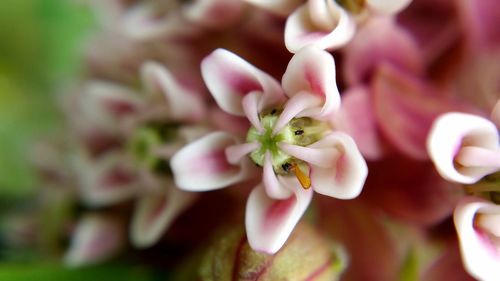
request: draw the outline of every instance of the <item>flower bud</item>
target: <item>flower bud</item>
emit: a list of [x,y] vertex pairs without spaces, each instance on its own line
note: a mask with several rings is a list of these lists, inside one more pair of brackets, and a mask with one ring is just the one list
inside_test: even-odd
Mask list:
[[327,240],[309,225],[301,223],[296,228],[287,242],[280,251],[273,255],[257,252],[251,249],[249,245],[243,229],[235,230],[222,236],[210,249],[202,263],[200,275],[200,280],[206,281],[225,280],[312,280],[316,281],[323,280],[338,280],[346,265],[346,258],[343,251]]

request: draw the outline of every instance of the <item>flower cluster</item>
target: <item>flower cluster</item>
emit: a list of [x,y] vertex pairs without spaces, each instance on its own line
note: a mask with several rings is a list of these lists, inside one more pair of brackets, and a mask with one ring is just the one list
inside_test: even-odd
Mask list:
[[[500,266],[500,90],[498,86],[500,50],[500,16],[493,0],[272,0],[220,0],[192,1],[88,0],[103,28],[88,44],[85,55],[85,72],[65,96],[64,105],[68,126],[63,146],[39,149],[37,165],[46,182],[72,191],[67,196],[79,209],[66,222],[73,231],[65,262],[75,266],[102,261],[127,248],[128,235],[133,247],[144,248],[170,242],[186,253],[207,242],[210,235],[220,236],[221,226],[245,224],[245,234],[227,231],[199,267],[201,280],[284,280],[330,280],[341,277],[346,280],[439,280],[452,276],[461,281],[469,275],[482,280],[496,280]],[[297,226],[302,219],[313,226]],[[451,230],[453,216],[458,236]],[[465,269],[460,265],[458,246]]]

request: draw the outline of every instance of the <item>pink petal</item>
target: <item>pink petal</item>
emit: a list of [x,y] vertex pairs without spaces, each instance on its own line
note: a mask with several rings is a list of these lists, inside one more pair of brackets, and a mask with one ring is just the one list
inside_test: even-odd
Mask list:
[[458,8],[465,32],[466,37],[470,46],[479,52],[489,50],[496,50],[500,43],[500,32],[497,27],[500,25],[500,12],[498,8],[498,2],[495,0],[484,0],[480,1],[468,0],[458,0],[457,3]]
[[228,162],[234,165],[235,165],[240,162],[242,158],[251,152],[257,149],[259,149],[261,144],[258,142],[253,142],[251,143],[238,144],[231,146],[227,147],[225,152]]
[[82,218],[79,222],[72,236],[70,247],[66,253],[64,259],[65,264],[71,267],[76,267],[85,265],[94,264],[104,261],[112,257],[125,246],[126,241],[124,227],[123,223],[112,218],[94,214],[90,214]]
[[273,168],[271,152],[267,151],[265,156],[265,160],[263,170],[263,183],[266,193],[270,198],[275,199],[282,200],[290,197],[292,192],[285,187],[278,179]]
[[390,65],[384,64],[381,65],[373,82],[373,90],[375,114],[379,127],[386,138],[390,142],[400,151],[406,155],[416,159],[423,160],[428,159],[426,147],[426,142],[428,133],[435,118],[446,111],[457,110],[463,110],[467,108],[450,99],[442,97],[443,93],[432,87],[417,77],[397,69]]
[[369,89],[361,86],[359,87],[350,88],[342,94],[342,106],[339,112],[335,117],[334,123],[336,128],[337,129],[346,133],[354,139],[361,153],[366,159],[373,160],[380,159],[385,153],[382,137],[380,133],[375,119],[375,115]]
[[169,183],[168,192],[154,192],[145,194],[138,199],[132,219],[130,233],[130,237],[134,247],[143,248],[151,246],[159,240],[178,215],[186,209],[193,201],[196,196],[192,193],[184,192],[174,187],[173,183]]
[[256,68],[238,56],[226,50],[221,49],[217,49],[204,59],[201,66],[202,70],[202,75],[207,86],[220,108],[231,114],[239,116],[244,116],[244,112],[242,104],[243,97],[251,92],[263,92],[258,108],[260,110],[277,105],[283,102],[284,98],[281,88],[277,81],[270,76]]
[[149,61],[143,64],[141,68],[141,72],[142,78],[146,87],[150,93],[162,93],[166,99],[169,113],[174,120],[189,121],[200,121],[205,115],[205,109],[203,101],[194,93],[179,83],[175,78],[165,67],[158,63]]
[[493,172],[499,167],[481,166],[475,166],[469,167],[455,164],[455,158],[460,151],[461,147],[466,146],[484,148],[492,151],[492,153],[499,150],[499,138],[497,129],[494,124],[488,120],[478,116],[461,113],[448,113],[439,117],[434,123],[428,138],[427,147],[431,158],[441,176],[448,180],[457,182],[470,184],[476,182],[484,176]]
[[299,6],[302,1],[303,0],[243,0],[258,7],[259,8],[267,10],[279,15],[288,15]]
[[347,81],[350,85],[355,85],[369,81],[377,67],[382,61],[390,63],[398,68],[404,69],[412,73],[421,73],[424,68],[423,55],[416,41],[406,30],[402,28],[391,18],[383,18],[373,18],[368,22],[358,31],[353,39],[344,50],[345,54],[344,63],[344,74]]
[[366,0],[366,5],[372,10],[378,13],[383,14],[394,14],[399,12],[408,6],[412,1],[413,0]]
[[363,188],[368,172],[367,166],[365,161],[351,137],[341,132],[334,132],[308,147],[313,148],[318,148],[322,149],[332,147],[337,149],[339,156],[326,168],[315,166],[311,166],[311,180],[314,190],[319,193],[336,198],[343,199],[351,199],[357,197]]
[[300,93],[304,92],[320,98],[322,102],[321,111],[316,118],[326,117],[336,112],[340,106],[340,96],[337,87],[335,77],[336,73],[335,68],[335,63],[333,57],[327,52],[312,46],[307,46],[296,53],[292,58],[287,67],[282,79],[283,88],[286,94],[290,98]]
[[250,93],[243,97],[242,102],[244,112],[247,118],[250,122],[254,128],[256,128],[259,132],[263,134],[264,130],[260,122],[259,113],[259,102],[261,98],[261,93],[259,92],[250,92]]
[[[177,24],[176,19],[165,16],[172,7],[161,7],[157,3],[151,2],[141,2],[128,9],[122,17],[122,32],[128,37],[138,40],[150,40],[162,36],[175,29]],[[158,15],[160,9],[162,14],[164,15]]]
[[228,27],[239,19],[244,9],[244,4],[242,1],[226,0],[200,0],[184,4],[182,8],[183,10],[183,16],[190,22],[209,28],[223,28]]
[[145,105],[143,100],[138,93],[136,93],[124,86],[108,82],[94,80],[87,83],[82,92],[80,98],[83,114],[97,125],[109,129],[116,129],[119,123],[124,118],[132,116],[140,111]]
[[287,199],[281,200],[273,200],[267,196],[265,188],[259,184],[251,193],[247,202],[245,223],[249,244],[254,250],[272,254],[276,253],[284,244],[292,232],[294,228],[307,208],[312,198],[313,190],[305,190],[298,186],[293,186],[294,194]]
[[344,9],[338,6],[335,1],[314,0],[310,0],[299,8],[288,17],[285,27],[285,44],[288,50],[293,53],[297,52],[303,47],[310,45],[314,45],[322,49],[335,49],[343,46],[351,39],[354,34],[356,26],[354,20],[348,15]]
[[497,127],[500,131],[500,100],[498,100],[495,105],[493,109],[490,117],[493,122]]
[[125,159],[116,153],[111,153],[100,156],[97,160],[91,160],[84,156],[79,156],[74,162],[79,182],[79,191],[84,202],[92,206],[103,206],[110,205],[130,199],[136,195],[140,188],[140,182],[134,170]]
[[454,213],[454,219],[459,239],[463,262],[466,269],[472,276],[481,280],[496,280],[500,274],[500,245],[498,240],[498,236],[491,238],[484,232],[489,230],[480,228],[485,226],[480,224],[479,228],[475,227],[475,223],[479,220],[477,216],[496,216],[495,227],[499,225],[500,206],[491,203],[478,198],[470,197],[466,197],[458,204]]
[[204,191],[223,188],[235,183],[243,181],[249,178],[253,172],[253,166],[247,158],[236,165],[229,163],[225,152],[226,148],[237,144],[236,139],[224,132],[215,132],[189,144],[177,152],[171,159],[171,166],[177,187],[187,191]]

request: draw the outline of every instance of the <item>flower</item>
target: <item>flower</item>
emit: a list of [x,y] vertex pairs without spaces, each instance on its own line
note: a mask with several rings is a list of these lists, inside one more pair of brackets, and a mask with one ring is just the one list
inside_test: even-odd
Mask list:
[[311,201],[313,191],[340,199],[352,199],[361,192],[367,173],[366,164],[355,143],[348,135],[335,130],[331,122],[340,106],[340,98],[335,81],[335,64],[332,55],[313,46],[302,48],[290,61],[280,84],[270,76],[256,68],[234,54],[222,49],[216,50],[202,61],[203,78],[219,107],[229,114],[247,118],[250,128],[246,135],[234,135],[224,132],[214,132],[184,147],[171,158],[171,166],[177,186],[186,191],[206,191],[225,187],[254,177],[259,167],[262,173],[262,183],[253,189],[247,202],[246,211],[246,226],[249,242],[253,249],[269,253],[276,253],[285,242]]
[[472,276],[481,280],[497,280],[500,275],[500,206],[478,198],[470,196],[465,198],[458,204],[454,213],[454,221],[458,233],[463,262],[466,269]]
[[[485,176],[500,170],[500,141],[498,129],[494,123],[487,119],[482,117],[470,114],[450,112],[442,115],[436,119],[429,134],[427,145],[430,156],[441,176],[448,180],[466,184],[471,184],[476,182]],[[497,108],[492,112],[497,115],[500,103],[497,103]],[[492,117],[496,120],[496,116]]]
[[[142,80],[146,89],[141,93],[122,85],[110,82],[96,80],[87,82],[84,89],[76,99],[76,108],[73,116],[77,134],[84,136],[81,149],[74,157],[75,174],[79,180],[79,193],[85,204],[91,207],[101,207],[113,205],[132,199],[136,201],[130,228],[130,237],[135,247],[149,247],[157,241],[173,221],[194,199],[193,194],[184,192],[174,187],[168,162],[171,156],[183,145],[204,133],[206,129],[199,123],[205,115],[204,104],[201,98],[187,86],[180,83],[172,73],[160,64],[155,62],[145,62],[141,68]],[[108,138],[116,140],[108,145],[102,145],[103,140]],[[88,137],[99,141],[89,143],[85,141]]]
[[334,49],[342,47],[349,42],[355,33],[357,23],[363,20],[367,15],[394,14],[405,8],[412,0],[369,0],[365,1],[343,0],[309,0],[288,17],[285,28],[285,45],[290,52],[296,52],[305,46],[312,44],[323,49]]

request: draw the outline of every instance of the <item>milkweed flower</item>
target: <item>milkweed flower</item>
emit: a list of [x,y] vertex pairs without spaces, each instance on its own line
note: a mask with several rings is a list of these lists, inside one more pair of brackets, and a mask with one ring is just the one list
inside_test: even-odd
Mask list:
[[[431,158],[439,172],[445,179],[465,184],[471,184],[476,182],[485,176],[500,170],[500,140],[497,126],[491,121],[485,118],[470,114],[460,113],[446,113],[438,118],[435,122],[429,134],[427,146]],[[498,108],[500,108],[500,102],[498,102],[492,116],[492,120],[498,120]]]
[[456,208],[454,214],[454,220],[458,235],[464,266],[471,275],[480,280],[497,280],[500,275],[500,206],[482,199],[470,196],[463,198]]
[[291,60],[283,76],[281,85],[273,78],[231,52],[221,49],[216,50],[202,61],[202,74],[206,84],[220,108],[228,114],[247,119],[248,129],[246,135],[237,135],[224,132],[214,132],[186,146],[172,157],[171,166],[177,186],[186,191],[204,191],[222,188],[254,177],[261,171],[262,183],[256,186],[250,194],[246,208],[246,226],[249,243],[253,249],[269,253],[276,253],[285,242],[312,199],[313,191],[339,199],[352,199],[361,192],[367,173],[367,166],[354,141],[347,135],[334,129],[333,118],[340,106],[340,97],[335,80],[335,65],[332,55],[313,46],[301,49]]
[[323,49],[336,49],[344,46],[351,40],[355,33],[357,24],[370,15],[389,15],[394,14],[405,8],[412,0],[369,0],[365,1],[337,0],[310,0],[297,9],[288,17],[285,28],[285,44],[288,50],[293,53],[310,44],[317,46]]

